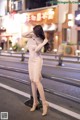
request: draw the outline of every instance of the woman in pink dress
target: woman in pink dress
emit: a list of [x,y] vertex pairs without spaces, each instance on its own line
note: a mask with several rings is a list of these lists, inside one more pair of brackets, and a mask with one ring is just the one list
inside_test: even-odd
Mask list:
[[33,99],[33,105],[30,111],[35,111],[38,104],[36,89],[38,89],[42,102],[43,110],[42,116],[46,115],[47,113],[48,107],[48,103],[46,101],[43,87],[41,81],[42,76],[41,78],[41,73],[43,62],[43,60],[41,55],[41,51],[42,47],[43,47],[47,44],[48,40],[46,39],[45,38],[44,32],[41,25],[37,25],[33,28],[33,32],[28,33],[23,35],[23,36],[28,38],[27,47],[29,51],[29,59],[28,63],[29,75],[31,82],[32,91]]

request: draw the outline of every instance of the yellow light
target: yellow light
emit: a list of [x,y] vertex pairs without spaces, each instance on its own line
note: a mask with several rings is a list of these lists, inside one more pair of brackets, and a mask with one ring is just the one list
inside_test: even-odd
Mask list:
[[55,36],[56,40],[58,40],[58,36],[57,35]]
[[47,12],[51,15],[55,14],[54,13],[53,9],[51,9]]

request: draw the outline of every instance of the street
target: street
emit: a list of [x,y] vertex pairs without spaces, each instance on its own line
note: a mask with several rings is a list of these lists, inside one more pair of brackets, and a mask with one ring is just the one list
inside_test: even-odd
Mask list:
[[[59,0],[0,0],[0,120],[80,120],[80,0],[63,0],[65,1]],[[47,114],[47,108],[49,104],[49,109]],[[38,82],[41,77],[41,84]],[[30,112],[30,107],[33,112]],[[36,80],[36,83],[32,82]],[[43,95],[45,91],[45,96]],[[32,62],[35,61],[35,64]],[[36,96],[38,99],[37,101]],[[45,117],[42,116],[46,115]],[[33,90],[36,89],[36,91]]]
[[[44,63],[42,73],[43,75],[47,75],[53,77],[53,79],[52,80],[48,78],[43,78],[42,82],[45,90],[47,99],[49,103],[53,105],[49,107],[52,107],[54,112],[54,110],[55,109],[56,111],[56,107],[54,107],[54,104],[59,106],[58,107],[57,110],[61,112],[63,113],[65,112],[60,111],[59,108],[61,106],[63,107],[61,108],[66,108],[68,111],[69,113],[69,110],[73,111],[75,113],[80,114],[80,87],[78,87],[80,84],[80,79],[79,68],[74,69],[75,68],[69,67],[69,68],[65,66],[63,67],[59,67],[55,65],[55,62],[47,61],[49,60],[44,60]],[[30,94],[30,85],[28,85],[26,84],[30,82],[29,80],[28,73],[27,61],[23,62],[22,62],[16,58],[9,58],[9,59],[5,57],[5,59],[4,60],[0,59],[0,83],[4,85],[6,85],[24,92]],[[65,81],[71,82],[72,84],[66,83]],[[73,86],[73,82],[75,81],[75,84]],[[63,78],[63,82],[59,81],[60,80],[62,80]],[[17,59],[17,61],[14,61],[14,59]],[[70,120],[69,119],[67,119],[62,119],[65,120]],[[68,66],[70,65],[67,62]],[[56,78],[57,79],[59,80],[57,82]],[[72,119],[70,117],[70,119],[71,120],[74,120]],[[77,85],[76,83],[77,81],[78,83]],[[72,65],[73,67],[73,62]],[[70,116],[69,114],[68,117]],[[55,119],[56,120],[59,118]],[[53,67],[52,65],[53,63]],[[79,67],[79,65],[77,66]]]
[[[48,115],[44,117],[41,116],[42,110],[43,109],[37,110],[38,111],[32,113],[30,112],[30,108],[27,106],[25,106],[24,102],[28,99],[22,95],[17,94],[13,92],[11,92],[8,90],[1,88],[0,89],[0,97],[1,95],[0,100],[0,104],[1,102],[0,107],[0,111],[3,112],[8,112],[8,118],[11,120],[26,120],[28,118],[30,120],[34,119],[37,120],[44,120],[42,119],[47,120],[53,120],[51,119],[60,120],[78,120],[72,117],[68,116],[67,115],[55,110],[53,110],[49,108]],[[4,94],[1,94],[2,93]]]

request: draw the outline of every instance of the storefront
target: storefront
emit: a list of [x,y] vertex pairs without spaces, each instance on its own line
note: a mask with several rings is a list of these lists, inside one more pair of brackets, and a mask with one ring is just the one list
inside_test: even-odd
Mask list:
[[0,45],[1,49],[4,49],[5,40],[3,39],[2,38],[1,34],[7,31],[6,30],[6,29],[2,27],[0,27]]
[[45,8],[37,9],[33,11],[30,10],[28,13],[28,11],[24,13],[18,13],[14,12],[3,17],[2,24],[2,26],[6,28],[6,32],[1,34],[2,37],[5,37],[7,44],[7,49],[9,49],[10,45],[9,46],[9,42],[12,42],[12,46],[13,46],[17,43],[22,47],[26,46],[25,45],[26,39],[22,38],[21,34],[25,32],[28,32],[32,30],[34,26],[38,24],[42,25],[43,28],[45,32],[45,34],[49,41],[51,47],[51,51],[52,50],[58,46],[57,28],[58,26],[57,27],[58,23],[58,9],[55,5],[55,7],[51,7]]
[[3,17],[2,18],[2,25],[6,30],[6,32],[1,33],[1,41],[4,40],[6,45],[3,46],[6,46],[2,49],[7,49],[7,50],[17,42],[19,42],[19,39],[21,39],[21,23],[19,22],[20,16],[20,14],[12,13],[14,14],[9,14]]
[[62,44],[66,44],[65,47],[64,51],[64,55],[71,55],[69,56],[74,55],[75,55],[76,45],[76,31],[74,23],[74,13],[73,15],[74,11],[73,12],[74,8],[73,10],[73,4],[69,4],[67,9],[68,9],[65,15],[65,19],[63,23],[62,24],[61,35],[62,33],[61,37],[62,35],[62,41],[61,42]]
[[75,11],[75,21],[77,33],[77,50],[79,50],[80,48],[80,4],[78,7],[78,10]]
[[[24,13],[22,14],[26,16],[26,21],[24,26],[23,24],[22,28],[22,32],[30,32],[28,31],[32,30],[33,26],[37,25],[38,24],[42,25],[43,29],[45,32],[45,34],[49,41],[50,45],[50,51],[54,50],[53,49],[58,47],[58,39],[57,34],[58,20],[58,10],[57,6],[53,7],[49,7],[45,9],[46,8],[39,9],[33,10],[35,11],[30,11],[26,13]],[[25,25],[25,29],[24,28]]]

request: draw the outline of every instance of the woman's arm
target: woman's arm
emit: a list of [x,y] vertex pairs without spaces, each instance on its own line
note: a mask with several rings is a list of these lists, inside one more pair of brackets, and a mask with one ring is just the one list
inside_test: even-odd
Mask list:
[[35,48],[35,52],[38,52],[48,41],[46,38],[44,41]]
[[32,38],[33,34],[32,30],[31,32],[27,33],[23,33],[22,36],[23,37],[28,38]]

